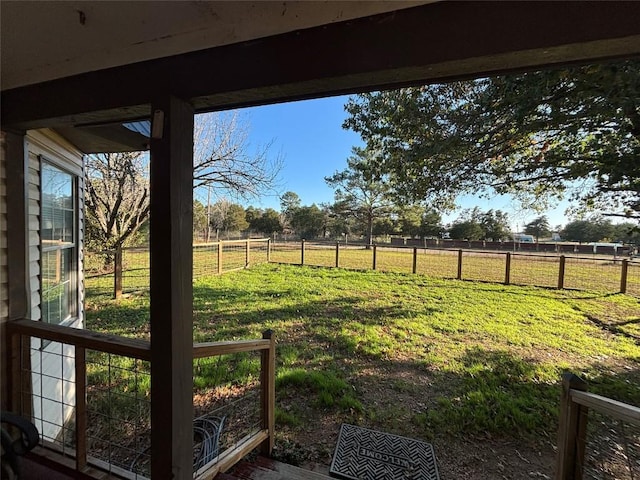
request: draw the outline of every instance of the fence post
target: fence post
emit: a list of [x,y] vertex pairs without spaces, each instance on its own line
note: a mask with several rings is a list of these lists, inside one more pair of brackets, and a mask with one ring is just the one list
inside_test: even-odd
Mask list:
[[418,256],[417,253],[417,249],[415,246],[413,249],[413,258],[412,269],[412,273],[415,274],[417,273],[417,260]]
[[560,257],[558,277],[558,284],[557,288],[559,289],[563,289],[564,287],[565,268],[566,258],[563,254]]
[[221,275],[223,271],[222,264],[223,266],[223,246],[222,241],[218,241],[218,252],[217,250],[218,263],[217,268],[218,266],[218,274]]
[[339,242],[336,242],[335,260],[335,267],[338,268],[339,268]]
[[271,238],[270,238],[268,239],[267,240],[267,263],[271,262]]
[[505,285],[509,285],[510,284],[510,280],[511,260],[511,253],[507,251],[506,255],[505,270],[505,282],[504,280]]
[[76,446],[76,471],[83,471],[87,464],[87,414],[86,391],[86,352],[84,347],[75,346],[75,360],[76,408],[75,412],[76,428],[75,434]]
[[302,239],[301,242],[301,265],[304,265],[305,261],[305,239]]
[[376,270],[377,258],[377,245],[374,244],[373,246],[373,250],[372,269],[375,270]]
[[620,293],[626,293],[627,289],[628,268],[629,260],[625,259],[623,260],[622,261],[621,276],[620,283]]
[[586,428],[588,409],[572,401],[571,396],[571,390],[587,391],[587,383],[574,374],[564,373],[562,377],[562,388],[558,436],[558,450],[556,480],[575,480],[582,479],[582,469],[584,456]]
[[463,251],[464,250],[460,249],[458,251],[458,265],[457,278],[458,280],[462,280],[462,263]]
[[246,244],[245,267],[249,267],[250,261],[250,239],[247,239]]
[[119,299],[122,295],[122,248],[119,244],[115,249],[114,260],[114,299]]
[[270,455],[274,447],[275,435],[275,336],[273,330],[267,330],[262,334],[263,339],[270,339],[270,348],[261,351],[261,408],[262,428],[268,430],[269,437],[261,444],[261,450],[264,455]]

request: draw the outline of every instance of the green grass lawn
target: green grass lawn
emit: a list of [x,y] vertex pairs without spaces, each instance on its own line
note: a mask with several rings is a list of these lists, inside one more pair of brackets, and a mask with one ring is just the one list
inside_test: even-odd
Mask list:
[[[194,284],[194,342],[259,338],[263,329],[274,329],[277,337],[277,417],[280,433],[295,439],[314,438],[312,430],[328,423],[345,421],[429,439],[442,434],[473,436],[490,434],[512,438],[555,438],[559,400],[559,379],[562,371],[573,371],[589,381],[591,391],[640,405],[640,307],[637,299],[626,295],[557,290],[435,279],[420,275],[264,264],[246,270],[198,279]],[[128,336],[148,338],[149,294],[142,292],[116,302],[105,296],[93,295],[87,299],[87,328]]]

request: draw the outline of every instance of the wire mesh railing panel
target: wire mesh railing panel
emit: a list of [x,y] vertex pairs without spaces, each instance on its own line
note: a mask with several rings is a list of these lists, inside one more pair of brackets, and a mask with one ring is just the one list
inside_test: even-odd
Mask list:
[[148,289],[150,280],[150,254],[147,248],[128,248],[122,250],[122,288],[123,292],[133,292]]
[[413,250],[411,249],[401,248],[377,247],[376,269],[385,272],[408,273],[412,273],[413,263]]
[[198,472],[215,465],[219,457],[224,451],[232,448],[251,435],[262,429],[260,385],[260,352],[253,351],[195,359],[193,372],[194,384],[194,471]]
[[494,254],[486,252],[467,252],[463,252],[462,265],[462,279],[467,280],[484,281],[488,282],[501,283],[505,281],[505,276],[506,254]]
[[547,256],[541,255],[512,254],[510,268],[510,283],[518,285],[545,287],[557,287],[558,281],[559,261],[559,257],[551,255]]
[[22,339],[22,347],[28,354],[22,354],[20,392],[21,403],[20,408],[22,413],[30,416],[40,435],[42,444],[53,448],[63,455],[73,457],[75,453],[75,437],[76,431],[74,417],[76,405],[75,347],[67,344],[42,340],[38,338],[32,338],[27,349],[26,340]]
[[451,250],[422,249],[418,251],[417,266],[417,273],[422,274],[436,278],[452,279],[457,277],[458,251]]
[[620,291],[621,260],[602,259],[592,258],[594,259],[566,257],[566,262],[564,276],[564,287],[574,289],[592,291],[610,292],[612,293]]
[[306,242],[305,245],[305,265],[309,265],[327,267],[335,266],[335,245],[327,244],[318,244]]
[[629,262],[628,266],[627,277],[627,293],[632,294],[630,295],[640,296],[640,262],[636,260]]
[[300,264],[301,260],[301,242],[280,242],[276,243],[274,241],[271,245],[271,262],[290,264]]
[[87,435],[87,453],[89,462],[112,473],[123,474],[130,478],[150,478],[151,411],[150,394],[150,363],[137,359],[94,351],[88,351],[86,360],[87,370],[87,393],[86,397],[88,422]]
[[585,452],[583,470],[583,479],[588,480],[636,480],[640,478],[640,426],[613,419],[590,409],[585,446]]
[[218,272],[218,253],[219,243],[210,243],[208,244],[202,244],[194,245],[193,252],[193,278],[196,279],[203,276],[216,275]]

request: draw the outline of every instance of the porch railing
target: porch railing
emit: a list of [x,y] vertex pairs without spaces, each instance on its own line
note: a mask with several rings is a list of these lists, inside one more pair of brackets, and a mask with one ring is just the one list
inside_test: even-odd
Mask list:
[[[607,470],[614,469],[618,470],[610,478],[622,479],[627,478],[637,478],[639,461],[637,448],[640,444],[640,408],[592,393],[587,391],[587,383],[575,375],[566,373],[563,377],[558,440],[558,458],[556,466],[556,480],[580,480],[584,478],[597,478],[587,471],[593,470],[601,474],[603,469],[589,463],[607,463]],[[598,444],[595,452],[585,455],[591,442]],[[622,440],[615,440],[615,436],[622,436]],[[610,425],[612,420],[617,425]],[[593,419],[596,415],[602,418]],[[604,456],[609,458],[596,458]]]
[[[10,409],[33,420],[41,433],[41,446],[62,463],[84,473],[107,471],[115,476],[128,479],[145,479],[150,477],[150,447],[153,435],[163,435],[162,429],[151,430],[150,402],[151,368],[151,347],[148,341],[123,337],[27,320],[19,320],[8,323]],[[209,449],[209,455],[194,468],[194,478],[207,479],[229,468],[250,451],[258,447],[266,454],[272,451],[274,438],[275,368],[275,338],[269,330],[261,339],[232,342],[217,342],[193,344],[194,380],[205,380],[205,384],[194,385],[194,402],[201,398],[213,399],[222,390],[222,406],[209,402],[205,405],[197,405],[194,425],[216,415],[227,420],[223,434],[215,438],[215,450]],[[246,378],[235,378],[227,386],[214,384],[217,380],[226,381],[223,377],[210,374],[218,372],[244,372]],[[231,431],[237,427],[245,428],[240,435]],[[255,412],[255,419],[250,421],[249,409]],[[238,409],[235,415],[228,413]],[[194,439],[194,451],[198,449]]]

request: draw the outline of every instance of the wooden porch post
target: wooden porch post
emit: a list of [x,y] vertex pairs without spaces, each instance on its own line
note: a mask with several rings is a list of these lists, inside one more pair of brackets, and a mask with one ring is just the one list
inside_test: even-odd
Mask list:
[[150,247],[151,267],[150,290],[151,370],[151,478],[191,479],[193,475],[192,466],[192,439],[193,405],[192,360],[193,356],[192,323],[192,239],[193,208],[192,197],[194,110],[189,103],[170,95],[156,100],[152,106],[152,135],[150,149]]
[[[7,251],[8,308],[7,321],[28,318],[30,314],[28,252],[28,186],[28,165],[26,153],[24,132],[1,131],[1,154],[4,158],[7,178],[6,187],[7,209],[6,213],[7,243]],[[2,383],[2,410],[11,409],[17,412],[21,410],[20,393],[20,385],[11,383],[18,382],[18,378],[9,377],[9,366],[12,358],[21,358],[21,352],[11,351],[19,347],[20,342],[11,339],[6,333],[6,326],[3,322],[0,326],[1,377],[5,379],[12,379]]]

